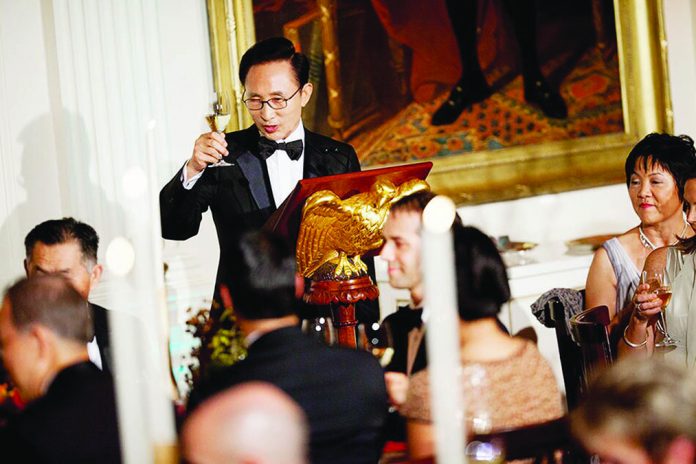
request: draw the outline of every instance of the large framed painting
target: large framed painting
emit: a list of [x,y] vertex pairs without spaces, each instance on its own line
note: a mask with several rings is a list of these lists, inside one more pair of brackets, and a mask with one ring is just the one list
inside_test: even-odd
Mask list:
[[235,110],[228,131],[252,124],[241,100],[243,88],[237,77],[239,56],[256,40],[283,34],[310,58],[310,77],[316,92],[302,117],[310,129],[345,140],[355,147],[364,169],[430,160],[435,164],[428,180],[436,191],[449,195],[460,204],[481,203],[623,182],[623,163],[632,145],[649,132],[672,130],[661,0],[391,0],[208,0],[211,51],[215,89],[234,96]]

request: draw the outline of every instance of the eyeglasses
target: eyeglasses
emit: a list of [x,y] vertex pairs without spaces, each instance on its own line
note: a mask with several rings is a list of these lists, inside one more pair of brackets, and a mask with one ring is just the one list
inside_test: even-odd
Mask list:
[[261,110],[264,104],[268,104],[268,106],[272,109],[278,110],[286,108],[288,104],[287,102],[291,99],[301,90],[302,86],[300,86],[291,96],[287,98],[281,97],[273,97],[267,100],[262,100],[259,98],[252,98],[244,100],[243,101],[246,107],[250,110]]

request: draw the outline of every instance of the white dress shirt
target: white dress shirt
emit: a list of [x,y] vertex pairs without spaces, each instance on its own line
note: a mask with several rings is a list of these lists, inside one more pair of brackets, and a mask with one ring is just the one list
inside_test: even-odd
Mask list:
[[97,346],[96,336],[87,344],[87,348],[90,361],[96,365],[100,370],[103,370],[102,362],[98,345]]
[[284,140],[277,140],[278,143],[284,142],[286,143],[301,140],[303,143],[303,150],[301,156],[296,160],[291,160],[288,155],[284,150],[277,150],[270,156],[266,160],[267,169],[276,206],[280,206],[293,190],[299,180],[303,178],[305,133],[302,122],[300,122],[297,128]]

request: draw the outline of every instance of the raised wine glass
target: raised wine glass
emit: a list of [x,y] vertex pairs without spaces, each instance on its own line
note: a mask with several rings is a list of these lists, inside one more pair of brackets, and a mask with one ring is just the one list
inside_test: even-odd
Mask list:
[[671,300],[672,292],[671,280],[667,272],[664,269],[660,271],[654,272],[643,271],[641,278],[641,283],[645,283],[649,285],[649,291],[655,294],[661,301],[661,309],[656,326],[657,330],[662,334],[663,338],[655,343],[655,348],[670,349],[679,345],[679,341],[675,339],[668,333],[665,312]]
[[[229,96],[225,91],[215,95],[213,106],[213,112],[206,115],[206,120],[211,130],[212,131],[220,133],[224,135],[226,127],[229,123],[231,115],[230,110],[230,101]],[[207,166],[212,168],[217,167],[231,166],[231,164],[222,159]]]
[[465,414],[466,430],[469,439],[464,450],[468,464],[503,464],[505,460],[505,450],[503,444],[497,440],[480,441],[476,439],[476,434],[488,434],[492,428],[492,413],[491,409],[494,399],[489,396],[490,387],[488,375],[484,367],[478,364],[470,364],[463,367],[461,374],[467,395],[468,403]]

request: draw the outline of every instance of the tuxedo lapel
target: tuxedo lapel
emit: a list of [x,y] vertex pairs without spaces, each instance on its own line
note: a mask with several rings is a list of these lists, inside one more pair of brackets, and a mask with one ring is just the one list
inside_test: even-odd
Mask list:
[[318,142],[316,135],[310,131],[305,130],[305,148],[304,159],[303,178],[312,178],[329,175],[329,174],[322,160],[323,151],[322,148]]
[[248,185],[251,193],[259,210],[270,206],[270,200],[266,185],[264,172],[261,160],[250,152],[246,150],[237,160],[240,169],[248,181]]
[[257,149],[259,136],[258,131],[254,125],[246,130],[243,138],[239,144],[237,151],[236,161],[239,167],[247,181],[247,185],[258,209],[265,209],[271,205],[266,178],[264,162],[262,161],[254,154]]

